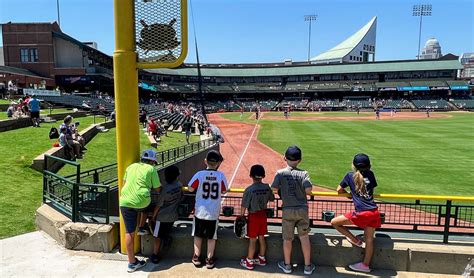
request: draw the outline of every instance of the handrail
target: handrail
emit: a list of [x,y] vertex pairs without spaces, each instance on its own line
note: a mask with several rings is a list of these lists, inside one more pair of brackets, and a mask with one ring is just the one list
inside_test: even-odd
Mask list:
[[47,154],[45,154],[44,157],[46,158],[50,158],[54,160],[60,161],[60,162],[74,166],[79,166],[80,164],[76,162],[65,159],[58,157]]
[[[388,194],[382,193],[384,194],[374,194],[374,198],[381,199],[400,199],[423,200],[448,201],[461,201],[474,202],[474,196],[447,196],[439,195],[441,196],[433,195],[422,195],[400,194]],[[352,195],[348,193],[342,194],[336,192],[332,192],[312,191],[310,196],[315,196],[338,197],[349,197]],[[244,193],[245,189],[237,188],[231,188],[226,192],[235,193]],[[188,187],[183,187],[183,191],[188,191]]]

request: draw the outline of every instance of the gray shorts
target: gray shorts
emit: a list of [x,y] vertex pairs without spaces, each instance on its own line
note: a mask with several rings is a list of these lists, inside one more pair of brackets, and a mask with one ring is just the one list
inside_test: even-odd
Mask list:
[[301,209],[284,209],[282,216],[282,235],[284,240],[294,240],[294,232],[296,226],[299,237],[304,236],[309,234],[310,228],[309,226],[310,224],[308,213],[308,209],[303,208]]

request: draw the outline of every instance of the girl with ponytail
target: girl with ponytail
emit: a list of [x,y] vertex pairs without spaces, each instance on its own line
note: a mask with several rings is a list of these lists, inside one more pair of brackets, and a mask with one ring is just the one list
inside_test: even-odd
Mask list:
[[[345,188],[349,187],[352,201],[353,200],[355,210],[332,219],[331,224],[354,246],[365,248],[365,252],[364,261],[349,265],[349,268],[353,270],[367,273],[371,271],[370,264],[372,258],[374,246],[374,239],[375,229],[381,227],[381,220],[379,211],[373,197],[374,189],[377,185],[374,173],[370,170],[371,166],[369,157],[365,154],[358,154],[353,158],[352,172],[347,173],[337,188],[338,193],[348,193]],[[364,229],[364,236],[365,242],[355,237],[348,229],[345,225],[354,225]]]

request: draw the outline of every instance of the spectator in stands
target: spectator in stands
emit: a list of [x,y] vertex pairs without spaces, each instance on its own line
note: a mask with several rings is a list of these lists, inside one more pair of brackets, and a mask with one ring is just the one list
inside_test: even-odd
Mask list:
[[65,117],[64,122],[62,125],[61,123],[60,130],[64,125],[67,129],[67,134],[70,136],[68,140],[74,141],[75,146],[78,142],[80,149],[81,154],[84,150],[88,150],[85,146],[85,140],[78,132],[77,125],[80,123],[78,122],[75,124],[72,123],[73,117],[69,115]]
[[192,259],[192,263],[196,266],[201,266],[202,264],[200,257],[201,253],[201,248],[203,239],[207,239],[207,250],[206,267],[211,270],[215,265],[215,260],[214,253],[216,244],[217,236],[218,221],[221,209],[221,205],[222,195],[226,193],[228,189],[228,185],[227,180],[223,172],[217,170],[224,159],[218,151],[212,150],[208,152],[205,162],[207,168],[196,173],[191,179],[189,183],[189,192],[196,192],[195,210],[192,235],[194,238],[194,251]]
[[9,119],[13,118],[15,112],[14,103],[11,103],[7,109],[7,116]]
[[315,269],[315,265],[311,263],[311,245],[308,233],[310,232],[307,199],[306,195],[311,195],[312,185],[309,175],[307,171],[297,168],[302,158],[302,154],[301,149],[296,146],[291,146],[286,150],[284,158],[288,165],[286,168],[278,170],[273,181],[271,186],[275,193],[279,194],[282,200],[282,207],[283,211],[282,220],[282,228],[284,261],[278,262],[278,266],[283,272],[288,274],[292,272],[291,256],[292,250],[292,244],[294,237],[294,231],[296,226],[299,237],[304,258],[304,275],[311,275]]
[[183,131],[185,132],[186,140],[187,144],[190,144],[190,140],[191,132],[192,122],[190,117],[186,117],[186,118],[182,126]]
[[[262,182],[262,180],[265,176],[265,170],[263,166],[258,164],[252,166],[250,170],[250,176],[253,180],[253,184],[247,187],[244,192],[241,205],[241,216],[244,216],[246,210],[248,210],[247,236],[249,237],[249,246],[247,256],[241,259],[240,264],[247,269],[253,269],[255,265],[265,266],[267,262],[265,257],[266,247],[265,235],[267,234],[267,214],[266,216],[267,203],[274,200],[274,194],[268,184]],[[256,251],[257,239],[259,243],[259,249],[258,256],[256,259]]]
[[29,109],[28,104],[30,99],[29,95],[25,95],[27,96],[22,97],[20,102],[21,108],[22,111],[24,115],[28,115],[29,111]]
[[70,151],[68,149],[72,150],[73,155],[71,155],[71,160],[81,159],[83,158],[80,151],[80,146],[78,142],[74,143],[69,137],[68,139],[67,128],[66,126],[62,126],[60,129],[60,134],[58,139],[60,146],[64,147],[66,152]]
[[152,137],[156,140],[158,137],[158,128],[156,124],[155,119],[152,117],[151,116],[148,122],[148,129],[149,135],[154,136]]
[[[353,270],[367,273],[371,271],[370,264],[372,258],[374,245],[374,236],[376,228],[381,228],[381,217],[373,197],[374,189],[377,185],[374,173],[370,170],[371,166],[369,157],[365,154],[357,154],[353,160],[352,167],[353,171],[346,174],[337,188],[338,193],[347,193],[345,188],[349,187],[351,196],[355,207],[355,211],[349,212],[332,219],[331,224],[354,246],[365,248],[365,252],[364,261],[350,265],[349,268]],[[364,230],[364,235],[365,243],[356,237],[345,227],[347,225],[355,225]]]
[[181,201],[182,195],[182,185],[178,180],[181,171],[174,165],[166,167],[164,173],[166,183],[162,188],[158,196],[152,219],[155,224],[153,231],[153,235],[155,238],[153,253],[150,259],[155,265],[160,261],[158,256],[162,241],[165,241],[165,245],[170,245],[171,241],[170,235],[174,222],[178,220],[178,207]]
[[142,108],[139,113],[139,121],[143,126],[143,128],[146,128],[147,118],[147,113],[145,109],[143,108]]
[[163,132],[166,137],[168,137],[167,132],[169,127],[169,123],[168,119],[162,119],[161,122],[162,122]]
[[141,161],[130,165],[126,170],[123,180],[123,187],[120,193],[119,200],[120,211],[124,221],[126,230],[125,241],[128,259],[129,262],[127,272],[133,272],[143,267],[146,263],[144,260],[137,259],[134,254],[134,238],[138,220],[139,214],[149,206],[151,202],[151,198],[150,195],[151,191],[157,191],[160,186],[158,174],[154,166],[156,163],[156,153],[152,150],[145,150],[141,157]]
[[28,103],[30,114],[31,120],[32,118],[33,127],[40,127],[40,102],[36,97],[35,95],[32,95]]

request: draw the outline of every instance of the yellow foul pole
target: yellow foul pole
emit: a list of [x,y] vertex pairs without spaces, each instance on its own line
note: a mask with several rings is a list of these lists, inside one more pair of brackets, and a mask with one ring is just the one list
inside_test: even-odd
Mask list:
[[[123,184],[123,178],[126,168],[131,164],[139,160],[139,149],[138,96],[138,73],[136,65],[137,57],[135,50],[134,33],[134,0],[114,0],[115,43],[115,51],[113,57],[115,98],[116,120],[116,134],[118,173],[119,195]],[[123,220],[121,216],[120,223],[121,253],[126,253],[125,242],[125,229]],[[136,235],[135,248],[136,253],[139,249],[139,237]]]

